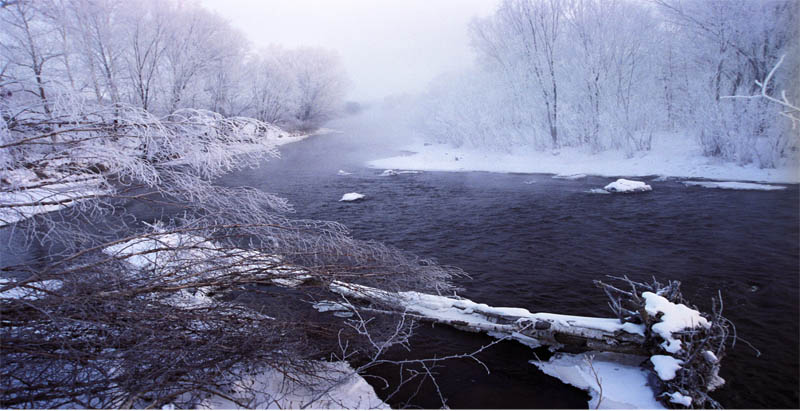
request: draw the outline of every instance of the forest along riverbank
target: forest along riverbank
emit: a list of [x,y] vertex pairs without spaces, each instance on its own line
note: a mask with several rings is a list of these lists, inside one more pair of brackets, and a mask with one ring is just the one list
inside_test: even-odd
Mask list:
[[[681,280],[686,298],[707,312],[719,289],[725,301],[725,315],[735,323],[739,334],[761,350],[761,358],[740,341],[724,360],[721,375],[729,382],[713,396],[728,408],[792,408],[798,405],[797,387],[800,357],[798,291],[800,258],[796,242],[800,223],[797,185],[788,184],[780,191],[721,190],[647,178],[654,191],[636,195],[596,195],[589,190],[602,187],[615,179],[589,176],[560,180],[544,174],[456,173],[431,172],[383,176],[380,170],[363,168],[364,161],[376,158],[376,147],[369,148],[356,136],[337,134],[314,137],[281,148],[283,158],[265,163],[260,168],[233,173],[220,180],[220,184],[252,186],[284,196],[293,203],[298,217],[333,220],[347,224],[356,238],[377,240],[465,269],[473,278],[458,279],[464,297],[481,303],[576,315],[611,316],[601,291],[593,287],[591,280],[624,273],[637,280],[668,279]],[[479,365],[468,361],[452,362],[440,371],[438,383],[452,408],[497,407],[585,407],[587,395],[537,371],[528,361],[535,358],[531,349],[505,342],[481,357],[493,371],[488,376]],[[396,351],[391,355],[419,358],[467,352],[492,339],[439,327],[422,326],[410,353]],[[435,393],[429,386],[410,403],[430,407],[439,403]],[[357,203],[338,202],[343,193],[363,193],[367,198]],[[372,381],[379,396],[388,394],[376,380]],[[398,371],[385,369],[385,377]]]

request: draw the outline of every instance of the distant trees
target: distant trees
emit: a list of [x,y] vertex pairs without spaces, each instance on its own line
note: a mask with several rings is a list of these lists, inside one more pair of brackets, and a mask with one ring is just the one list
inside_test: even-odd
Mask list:
[[[566,1],[504,0],[493,15],[473,21],[469,30],[480,69],[458,76],[440,77],[430,89],[422,122],[426,134],[458,144],[469,144],[509,151],[522,146],[541,150],[566,146],[582,146],[591,150],[620,149],[630,152],[651,149],[654,134],[685,133],[695,136],[707,155],[771,168],[797,151],[797,143],[784,120],[764,102],[722,99],[729,95],[761,93],[754,81],[762,81],[783,53],[791,59],[773,86],[796,93],[798,42],[798,4],[792,1],[776,0],[762,2],[659,0],[651,4],[625,0],[572,0]],[[446,102],[452,94],[453,105]]]
[[207,109],[228,116],[250,116],[288,128],[306,131],[318,127],[340,110],[347,80],[336,55],[323,50],[309,49],[285,50],[275,47],[253,52],[242,34],[220,17],[191,2],[163,1],[80,0],[67,2],[62,0],[22,1],[4,3],[0,11],[0,77],[7,86],[47,102],[51,93],[68,92],[91,96],[101,104],[132,104],[160,116],[185,108]]
[[[692,1],[658,0],[659,11],[671,28],[671,32],[684,46],[682,50],[683,66],[674,68],[678,81],[671,84],[671,92],[685,104],[694,103],[694,109],[684,115],[684,119],[699,131],[700,142],[707,155],[769,167],[777,165],[782,159],[797,151],[797,134],[786,127],[790,124],[764,101],[723,99],[725,96],[761,93],[761,88],[756,82],[763,82],[771,69],[785,53],[789,57],[766,91],[787,90],[790,99],[796,102],[798,94],[797,80],[800,76],[800,6],[797,2],[777,0],[759,2],[739,1]],[[689,86],[683,90],[674,88],[683,82]]]

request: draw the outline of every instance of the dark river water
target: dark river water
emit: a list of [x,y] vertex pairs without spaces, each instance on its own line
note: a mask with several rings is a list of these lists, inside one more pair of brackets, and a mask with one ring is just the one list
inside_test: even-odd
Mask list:
[[[727,408],[799,408],[798,392],[800,319],[798,285],[800,278],[798,185],[791,185],[784,191],[742,191],[687,187],[676,181],[652,181],[653,192],[633,195],[591,195],[587,190],[604,186],[612,178],[592,177],[574,181],[553,179],[550,175],[464,172],[429,172],[389,177],[379,176],[380,170],[364,168],[364,161],[398,153],[384,144],[373,143],[362,131],[318,136],[281,148],[282,158],[265,163],[262,167],[231,174],[220,181],[224,184],[252,186],[284,196],[294,204],[297,217],[332,220],[347,224],[355,238],[378,240],[468,271],[471,277],[457,280],[462,296],[486,304],[576,315],[612,316],[602,292],[591,283],[608,275],[627,275],[635,279],[681,280],[684,296],[704,311],[710,311],[712,298],[720,290],[725,301],[725,315],[735,323],[739,335],[761,350],[760,358],[741,341],[724,359],[721,374],[728,383],[713,396]],[[468,360],[450,362],[436,372],[442,393],[451,408],[586,408],[587,395],[539,372],[529,361],[535,358],[532,350],[519,344],[504,341],[479,357],[492,369],[489,375],[481,366]],[[411,352],[391,352],[392,358],[422,358],[469,352],[493,340],[488,337],[427,325],[418,330]],[[416,387],[391,401],[393,406],[441,406],[433,387],[425,386],[406,404]],[[367,200],[350,204],[336,201],[347,191],[365,194]],[[388,395],[375,378],[368,378],[380,396]],[[375,371],[392,380],[396,369]],[[339,168],[354,174],[337,176]]]

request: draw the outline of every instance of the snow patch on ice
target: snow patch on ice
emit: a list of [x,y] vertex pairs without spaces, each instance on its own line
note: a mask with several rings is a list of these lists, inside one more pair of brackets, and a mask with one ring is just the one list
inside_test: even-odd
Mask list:
[[360,200],[365,198],[365,195],[359,193],[353,192],[349,193],[347,193],[343,195],[341,199],[338,201],[343,202],[347,202]]
[[546,374],[557,378],[563,382],[589,392],[591,398],[588,404],[589,409],[664,409],[664,406],[655,399],[653,391],[647,384],[649,371],[639,366],[644,357],[610,353],[589,352],[584,354],[570,354],[560,353],[553,356],[548,362],[529,361]]
[[674,379],[678,370],[681,370],[683,362],[671,356],[661,355],[653,355],[650,359],[654,366],[654,369],[661,380],[666,381]]
[[683,304],[676,304],[671,302],[665,298],[651,292],[643,292],[642,296],[645,300],[645,309],[649,315],[656,316],[659,312],[663,314],[659,322],[652,325],[652,330],[662,337],[666,341],[661,345],[667,352],[676,353],[682,349],[682,344],[680,340],[673,337],[673,333],[688,329],[699,327],[709,328],[711,326],[710,322],[697,311],[690,308]]
[[641,192],[652,191],[652,187],[643,182],[624,179],[619,179],[609,184],[604,187],[604,190],[608,192],[619,193],[624,193]]
[[736,190],[754,190],[767,191],[782,190],[786,189],[786,186],[776,185],[771,185],[751,183],[741,182],[724,182],[690,181],[683,181],[683,184],[689,186],[696,186],[708,188],[712,188]]

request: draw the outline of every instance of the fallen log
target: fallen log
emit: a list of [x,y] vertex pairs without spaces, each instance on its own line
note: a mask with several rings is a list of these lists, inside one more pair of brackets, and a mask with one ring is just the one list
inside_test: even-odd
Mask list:
[[[485,332],[496,337],[513,339],[532,347],[545,345],[570,351],[603,351],[639,355],[650,355],[644,347],[645,333],[643,324],[621,323],[617,318],[597,318],[545,313],[531,313],[524,308],[493,307],[466,299],[437,296],[415,292],[403,292],[393,293],[365,286],[334,281],[330,286],[331,290],[347,299],[367,302],[376,306],[413,316],[422,321],[448,325],[461,330],[473,332]],[[347,305],[341,305],[342,309],[347,309]]]

